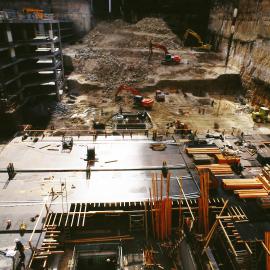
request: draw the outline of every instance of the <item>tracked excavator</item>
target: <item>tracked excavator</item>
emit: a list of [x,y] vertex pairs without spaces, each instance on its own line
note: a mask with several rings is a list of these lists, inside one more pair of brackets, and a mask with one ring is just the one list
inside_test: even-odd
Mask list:
[[141,95],[139,91],[127,85],[121,85],[118,89],[115,95],[115,100],[117,101],[121,99],[121,98],[119,95],[120,92],[124,91],[128,91],[132,93],[133,95],[134,105],[142,107],[146,109],[150,109],[153,107],[154,101],[152,98],[146,98]]
[[164,58],[161,63],[165,65],[175,64],[179,64],[181,61],[181,57],[178,55],[174,55],[170,54],[166,46],[160,44],[152,43],[152,41],[150,41],[149,44],[149,54],[148,61],[150,61],[153,53],[153,48],[156,48],[164,51]]
[[204,43],[202,40],[202,39],[199,34],[198,34],[194,31],[191,29],[187,29],[184,35],[183,40],[184,45],[186,45],[187,38],[190,36],[191,36],[196,39],[196,40],[198,44],[198,46],[194,47],[194,49],[202,51],[210,51],[212,47],[211,44]]

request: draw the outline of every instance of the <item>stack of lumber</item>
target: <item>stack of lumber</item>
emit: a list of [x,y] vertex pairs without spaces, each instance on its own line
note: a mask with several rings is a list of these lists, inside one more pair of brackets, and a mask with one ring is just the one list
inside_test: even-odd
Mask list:
[[260,180],[263,185],[264,189],[269,192],[270,192],[270,183],[267,179],[263,174],[259,174],[261,175],[258,175],[258,179]]
[[228,155],[224,156],[223,154],[215,154],[215,157],[218,163],[221,164],[231,164],[240,163],[240,158],[236,156]]
[[263,182],[261,180],[260,182],[260,177],[256,178],[250,179],[224,179],[222,180],[223,188],[227,190],[234,190],[234,193],[240,198],[256,198],[267,197],[268,195],[268,191],[265,187]]
[[211,147],[205,148],[207,147],[201,148],[195,148],[191,147],[193,148],[186,148],[186,150],[187,154],[191,155],[196,154],[220,154],[221,152],[219,148],[215,147]]
[[263,183],[265,189],[270,192],[270,167],[269,165],[265,165],[267,166],[264,166],[262,170],[262,174],[260,175],[259,176],[260,181]]
[[224,165],[218,164],[212,164],[208,165],[197,165],[196,168],[198,170],[199,174],[201,170],[208,169],[215,175],[226,175],[231,174],[233,173],[231,167],[229,165],[225,164]]
[[222,179],[223,188],[227,190],[248,189],[261,189],[263,188],[263,184],[262,183],[258,178],[253,178],[255,179]]
[[266,197],[268,196],[268,192],[264,189],[243,189],[241,190],[234,190],[234,193],[239,196],[238,197],[243,199],[250,198],[255,198]]
[[259,174],[257,178],[249,179],[223,179],[222,181],[224,190],[225,189],[230,190],[234,190],[234,193],[240,197],[238,198],[257,198],[261,200],[257,202],[264,208],[269,208],[270,206],[270,201],[269,197],[270,189],[270,166],[266,165],[262,170],[262,174]]

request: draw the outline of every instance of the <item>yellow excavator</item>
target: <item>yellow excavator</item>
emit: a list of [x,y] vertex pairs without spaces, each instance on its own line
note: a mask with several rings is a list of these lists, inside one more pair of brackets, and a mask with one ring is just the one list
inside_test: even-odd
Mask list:
[[199,34],[198,34],[194,31],[191,29],[187,29],[184,35],[183,39],[183,43],[186,44],[186,41],[189,36],[189,35],[193,37],[197,40],[198,44],[198,46],[194,47],[194,49],[204,51],[210,51],[212,47],[211,44],[204,43],[202,40],[202,39]]

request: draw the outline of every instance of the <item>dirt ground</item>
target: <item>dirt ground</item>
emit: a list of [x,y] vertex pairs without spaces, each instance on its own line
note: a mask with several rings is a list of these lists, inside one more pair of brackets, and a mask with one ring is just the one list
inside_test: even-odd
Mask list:
[[[115,94],[120,84],[126,84],[141,90],[141,95],[155,99],[155,89],[162,89],[166,94],[166,103],[155,103],[150,113],[154,123],[154,128],[164,131],[169,122],[179,120],[188,124],[190,128],[204,131],[213,129],[216,122],[221,129],[231,130],[234,126],[247,132],[256,129],[248,111],[248,106],[243,106],[236,102],[234,96],[219,93],[219,89],[212,89],[215,84],[209,89],[203,89],[205,99],[190,94],[199,92],[191,87],[188,91],[176,86],[178,81],[192,82],[199,80],[215,80],[222,74],[236,75],[236,71],[224,68],[224,62],[218,53],[208,52],[198,52],[189,48],[183,48],[181,39],[174,34],[162,19],[156,18],[146,18],[134,24],[129,24],[120,20],[109,22],[101,22],[77,44],[64,47],[64,55],[71,58],[74,70],[67,78],[69,92],[57,106],[49,125],[53,125],[57,128],[91,129],[93,120],[105,121],[119,111],[120,105],[126,111],[135,111],[139,109],[133,107],[133,98],[131,93],[121,92],[122,99],[120,103],[115,101]],[[172,54],[179,54],[182,59],[180,65],[167,66],[160,63],[165,53],[155,49],[151,61],[148,61],[149,45],[150,40],[155,43],[164,44]],[[239,89],[235,89],[234,93],[239,93]]]

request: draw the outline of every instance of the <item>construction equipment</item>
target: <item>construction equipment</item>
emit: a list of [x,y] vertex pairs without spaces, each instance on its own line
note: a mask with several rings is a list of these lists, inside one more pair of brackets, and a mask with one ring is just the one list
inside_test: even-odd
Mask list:
[[44,19],[44,10],[32,8],[24,8],[23,11],[23,13],[27,14],[31,14],[33,15],[33,19],[37,19],[40,20]]
[[180,64],[181,60],[181,57],[178,55],[173,55],[169,53],[167,48],[164,45],[152,43],[152,41],[150,41],[149,44],[149,56],[148,61],[150,61],[153,53],[153,48],[157,48],[163,50],[164,52],[164,58],[161,63],[165,65],[174,64]]
[[154,101],[152,98],[145,98],[142,96],[141,96],[139,91],[127,85],[121,85],[118,89],[115,95],[115,99],[116,101],[122,98],[117,95],[122,91],[130,91],[133,95],[134,105],[140,106],[146,109],[150,109],[153,107]]
[[165,93],[160,90],[156,90],[156,97],[155,95],[156,101],[161,102],[165,102]]
[[270,112],[269,108],[264,107],[260,107],[259,111],[254,112],[252,113],[252,117],[253,121],[257,123],[268,122],[269,120],[269,110]]
[[187,37],[188,39],[189,35],[193,37],[197,40],[199,46],[194,47],[194,49],[204,51],[210,51],[212,47],[212,45],[210,44],[204,43],[202,40],[202,39],[199,34],[198,34],[194,31],[191,29],[187,29],[184,35],[183,40],[183,42],[186,46]]

